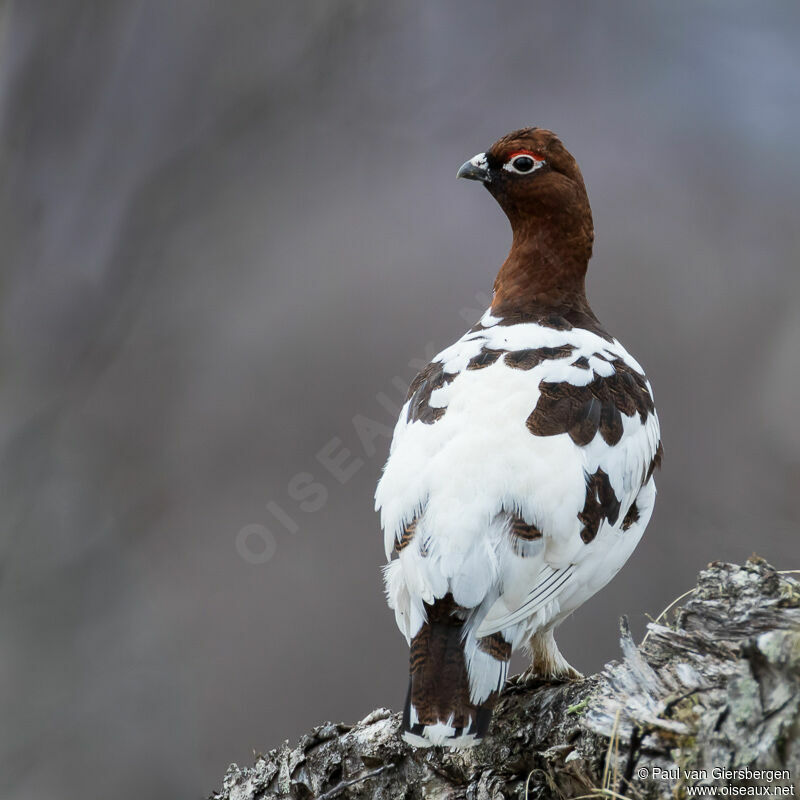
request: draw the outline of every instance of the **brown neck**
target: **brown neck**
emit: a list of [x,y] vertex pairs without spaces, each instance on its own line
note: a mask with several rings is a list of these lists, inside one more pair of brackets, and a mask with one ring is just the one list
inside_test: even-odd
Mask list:
[[499,316],[522,315],[536,315],[547,311],[560,312],[572,309],[591,314],[585,294],[585,276],[592,247],[592,228],[587,229],[574,218],[543,217],[530,217],[524,220],[512,220],[513,240],[511,249],[495,280],[492,312]]

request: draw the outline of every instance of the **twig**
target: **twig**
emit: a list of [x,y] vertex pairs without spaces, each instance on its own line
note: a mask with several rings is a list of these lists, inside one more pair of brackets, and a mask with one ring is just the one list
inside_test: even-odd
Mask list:
[[628,757],[624,774],[622,780],[625,790],[631,792],[635,798],[641,798],[641,795],[633,784],[633,771],[636,764],[641,753],[641,747],[645,736],[650,732],[650,728],[641,728],[635,725],[632,728],[629,743],[629,748]]
[[363,782],[395,767],[395,764],[386,764],[368,773],[346,781],[342,781],[330,790],[318,796],[317,800],[331,800],[338,795],[345,789],[353,785]]

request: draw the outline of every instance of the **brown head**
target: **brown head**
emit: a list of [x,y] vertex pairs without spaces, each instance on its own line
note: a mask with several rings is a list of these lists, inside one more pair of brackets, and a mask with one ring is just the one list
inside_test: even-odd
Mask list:
[[540,307],[557,308],[585,307],[584,277],[592,251],[593,235],[592,215],[581,172],[575,160],[553,132],[539,128],[528,128],[515,131],[501,138],[488,150],[473,157],[459,169],[458,176],[482,182],[506,214],[512,226],[513,240],[511,251],[497,278],[492,306],[495,311],[506,313],[526,313]]

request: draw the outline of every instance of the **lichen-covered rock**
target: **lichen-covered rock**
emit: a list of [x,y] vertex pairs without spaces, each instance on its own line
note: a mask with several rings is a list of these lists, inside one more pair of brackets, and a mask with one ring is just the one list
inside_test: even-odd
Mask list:
[[293,748],[287,743],[243,769],[232,764],[213,800],[302,800],[426,798],[485,800],[492,798],[571,798],[604,790],[644,800],[685,795],[687,786],[767,786],[788,792],[800,777],[800,584],[791,575],[779,573],[762,560],[755,557],[742,566],[714,562],[700,574],[697,587],[676,614],[672,625],[661,619],[650,625],[645,643],[636,648],[624,619],[621,624],[622,661],[610,663],[599,675],[568,684],[509,685],[498,705],[489,738],[470,751],[414,750],[399,739],[400,717],[385,709],[378,709],[356,725],[328,724],[315,729]]

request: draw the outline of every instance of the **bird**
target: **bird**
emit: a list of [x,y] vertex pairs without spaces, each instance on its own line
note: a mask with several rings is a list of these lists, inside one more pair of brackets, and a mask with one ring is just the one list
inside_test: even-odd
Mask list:
[[458,750],[476,745],[488,734],[493,710],[505,686],[511,653],[526,649],[532,660],[521,681],[568,681],[583,677],[560,653],[553,634],[556,627],[609,582],[632,554],[652,516],[656,493],[654,471],[661,466],[663,448],[652,388],[641,365],[602,325],[586,300],[585,277],[594,241],[593,218],[582,174],[575,159],[553,131],[531,126],[511,132],[461,166],[456,176],[483,184],[508,218],[512,232],[512,246],[496,277],[490,305],[475,326],[432,359],[413,380],[393,432],[389,455],[376,489],[375,506],[380,515],[387,561],[383,569],[386,598],[410,647],[409,686],[402,719],[402,738],[415,747],[443,746]]

